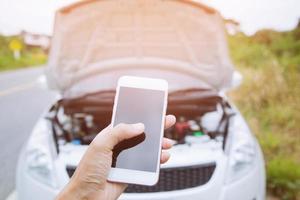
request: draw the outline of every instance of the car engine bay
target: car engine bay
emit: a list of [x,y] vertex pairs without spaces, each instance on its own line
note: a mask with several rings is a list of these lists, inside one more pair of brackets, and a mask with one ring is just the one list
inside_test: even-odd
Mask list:
[[[217,140],[222,142],[224,150],[230,118],[234,113],[229,104],[215,91],[195,88],[190,89],[180,90],[169,93],[168,102],[167,114],[172,114],[176,116],[177,120],[176,125],[164,131],[164,136],[173,140],[178,144],[189,144],[202,143],[206,141]],[[46,117],[51,124],[54,139],[56,146],[57,153],[59,153],[59,146],[70,143],[76,145],[88,145],[101,130],[110,124],[111,120],[115,91],[113,90],[106,90],[87,94],[83,96],[72,98],[64,98],[57,101],[51,108]]]

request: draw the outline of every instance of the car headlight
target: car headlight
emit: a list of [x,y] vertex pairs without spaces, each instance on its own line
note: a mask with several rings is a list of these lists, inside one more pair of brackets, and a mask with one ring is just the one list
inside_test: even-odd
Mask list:
[[43,183],[54,188],[57,187],[57,183],[54,172],[54,165],[53,161],[54,155],[51,146],[51,142],[53,142],[51,133],[49,133],[49,129],[45,120],[40,120],[37,124],[33,131],[30,139],[28,142],[26,150],[26,169],[29,175],[38,181]]
[[228,163],[227,172],[226,183],[230,183],[235,181],[239,179],[248,173],[254,167],[255,161],[255,144],[254,139],[247,125],[241,117],[237,116],[233,119],[231,128],[229,129],[228,140],[227,140],[229,144],[226,149],[228,156]]

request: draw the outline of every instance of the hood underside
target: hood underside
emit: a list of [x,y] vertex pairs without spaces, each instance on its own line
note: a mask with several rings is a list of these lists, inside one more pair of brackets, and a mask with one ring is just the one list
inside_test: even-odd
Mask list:
[[157,77],[175,80],[169,76],[169,72],[183,74],[199,81],[194,83],[194,87],[204,86],[219,90],[230,86],[233,72],[233,68],[229,58],[223,20],[219,13],[193,1],[175,0],[129,0],[117,0],[111,1],[93,0],[75,4],[69,7],[59,10],[56,14],[54,33],[48,65],[46,72],[50,87],[64,92],[83,80],[89,77],[102,74],[131,74],[143,76],[149,76],[147,70],[151,70],[151,77]]

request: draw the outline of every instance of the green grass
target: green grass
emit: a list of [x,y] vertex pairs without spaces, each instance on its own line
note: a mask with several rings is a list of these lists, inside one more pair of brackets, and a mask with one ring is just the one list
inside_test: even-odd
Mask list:
[[231,52],[231,56],[237,68],[244,76],[244,81],[240,88],[234,91],[230,94],[246,118],[257,137],[263,149],[266,161],[268,191],[281,199],[290,199],[288,200],[300,199],[300,98],[300,27],[293,31],[281,33],[268,30],[261,31],[251,37],[247,37],[241,33],[234,36],[228,36],[229,44]]
[[20,59],[16,60],[13,56],[13,52],[9,49],[9,42],[13,39],[18,39],[22,44],[22,42],[21,38],[15,37],[8,37],[0,36],[0,71],[3,71],[15,69],[28,67],[41,65],[46,63],[47,59],[47,56],[43,50],[39,48],[30,48],[23,45],[24,47],[21,51],[21,55]]

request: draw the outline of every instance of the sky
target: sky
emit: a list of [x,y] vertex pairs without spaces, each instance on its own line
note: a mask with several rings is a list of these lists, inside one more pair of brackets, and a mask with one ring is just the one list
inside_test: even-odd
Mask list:
[[[300,17],[300,0],[199,0],[202,2],[218,10],[226,18],[234,19],[240,23],[241,29],[244,32],[249,35],[253,34],[257,31],[264,28],[282,31],[293,29],[297,24]],[[55,10],[61,7],[76,1],[77,0],[0,0],[0,34],[15,34],[22,30],[31,31],[29,32],[51,35],[53,25]]]

